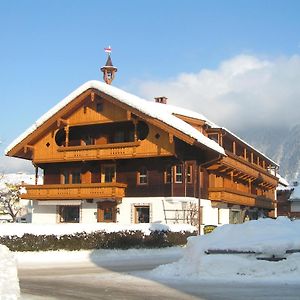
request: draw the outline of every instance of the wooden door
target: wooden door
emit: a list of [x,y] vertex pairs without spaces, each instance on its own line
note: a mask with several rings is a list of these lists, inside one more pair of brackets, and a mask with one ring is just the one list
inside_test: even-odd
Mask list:
[[97,222],[116,222],[116,203],[114,202],[109,201],[105,201],[103,202],[99,202],[97,208]]

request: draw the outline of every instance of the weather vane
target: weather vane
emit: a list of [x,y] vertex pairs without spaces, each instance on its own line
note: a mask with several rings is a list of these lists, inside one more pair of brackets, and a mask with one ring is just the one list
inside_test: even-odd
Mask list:
[[112,51],[111,46],[106,47],[108,48],[104,48],[105,54],[106,52],[109,56],[111,52]]

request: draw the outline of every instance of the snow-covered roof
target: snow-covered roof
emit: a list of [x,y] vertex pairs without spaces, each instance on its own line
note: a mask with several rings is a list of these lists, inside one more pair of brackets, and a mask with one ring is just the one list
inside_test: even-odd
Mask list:
[[81,94],[87,90],[92,88],[112,97],[123,103],[128,105],[149,116],[159,120],[172,127],[193,138],[207,147],[223,155],[226,155],[224,149],[214,141],[206,137],[196,129],[187,123],[172,114],[169,110],[167,105],[151,102],[124,91],[120,89],[102,82],[94,80],[85,83],[75,90],[46,113],[6,148],[5,153],[6,154],[42,125],[56,113]]
[[270,161],[270,162],[276,166],[280,166],[270,158],[260,151],[248,143],[226,128],[222,127],[211,121],[205,116],[199,113],[183,108],[171,105],[166,105],[166,109],[171,113],[184,116],[190,117],[196,119],[202,120],[209,126],[214,129],[221,129],[225,131],[231,135],[236,139],[245,145],[252,149],[263,157]]
[[285,187],[288,187],[289,185],[288,181],[279,174],[277,172],[276,176],[279,180],[279,184]]

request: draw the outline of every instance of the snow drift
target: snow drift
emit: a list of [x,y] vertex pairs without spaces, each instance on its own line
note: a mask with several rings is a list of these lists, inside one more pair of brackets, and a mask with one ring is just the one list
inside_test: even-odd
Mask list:
[[12,299],[10,300],[18,299],[20,295],[19,281],[18,280],[16,262],[14,258],[12,253],[10,252],[6,246],[0,245],[0,259],[1,263],[0,282],[0,299]]
[[[300,281],[300,253],[286,254],[287,250],[300,250],[300,220],[296,221],[291,221],[287,218],[281,217],[276,220],[270,219],[260,219],[256,221],[250,221],[243,224],[233,225],[226,225],[216,228],[212,233],[202,236],[192,237],[188,238],[188,243],[183,256],[180,260],[172,264],[161,266],[152,272],[154,276],[163,277],[167,278],[171,277],[195,279],[221,278],[230,280],[240,278],[276,278],[279,280],[288,279],[289,282],[295,280]],[[253,254],[206,254],[206,250],[218,250],[222,250],[249,251],[261,254],[259,256],[284,256],[286,259],[276,262],[272,262],[263,260],[256,260],[259,255]]]

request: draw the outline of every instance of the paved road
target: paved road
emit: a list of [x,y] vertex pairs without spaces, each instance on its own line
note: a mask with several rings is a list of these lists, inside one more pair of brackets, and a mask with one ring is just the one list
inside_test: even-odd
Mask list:
[[19,270],[19,274],[22,298],[27,300],[54,299],[60,299],[64,300],[73,299],[122,299],[126,300],[149,299],[176,299],[189,300],[193,299],[212,300],[251,300],[249,299],[262,300],[268,299],[277,300],[296,300],[300,299],[300,287],[296,285],[278,285],[237,283],[217,283],[211,282],[207,283],[201,282],[159,282],[149,279],[147,271],[157,266],[158,262],[139,263],[132,265],[128,262],[126,265],[117,263],[113,266],[78,265],[75,267],[56,267],[44,269],[23,269]]

